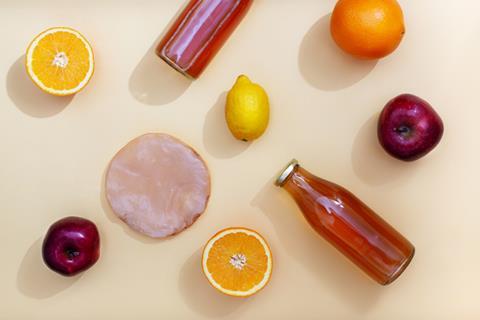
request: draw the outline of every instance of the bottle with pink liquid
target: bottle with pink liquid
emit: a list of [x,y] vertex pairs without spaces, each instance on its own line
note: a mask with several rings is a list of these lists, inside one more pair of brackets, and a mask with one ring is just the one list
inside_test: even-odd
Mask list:
[[236,28],[251,6],[253,0],[191,0],[172,25],[157,47],[156,50],[157,55],[165,61],[172,67],[186,76],[194,79],[198,78]]
[[315,176],[299,165],[294,159],[281,173],[276,181],[276,185],[280,186],[288,192],[296,202],[313,229],[374,280],[382,285],[386,285],[397,279],[407,267],[413,258],[415,250],[413,245],[403,236],[365,204],[345,188]]

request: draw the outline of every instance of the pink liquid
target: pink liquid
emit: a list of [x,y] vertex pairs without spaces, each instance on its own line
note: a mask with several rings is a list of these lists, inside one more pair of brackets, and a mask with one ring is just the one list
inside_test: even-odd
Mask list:
[[358,198],[344,188],[315,176],[297,165],[281,186],[293,197],[312,228],[341,252],[373,279],[383,285],[393,282],[407,267],[414,255],[414,247],[410,242]]
[[202,72],[220,49],[237,26],[248,10],[253,0],[192,0],[183,11],[169,30],[158,46],[156,51],[159,56],[177,70],[190,77],[197,78]]

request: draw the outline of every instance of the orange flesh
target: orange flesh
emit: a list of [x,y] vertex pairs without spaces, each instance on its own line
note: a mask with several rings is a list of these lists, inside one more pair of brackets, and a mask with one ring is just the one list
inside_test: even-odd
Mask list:
[[[225,289],[235,291],[248,291],[260,283],[263,279],[267,271],[268,262],[268,258],[265,252],[265,249],[258,239],[253,236],[238,232],[236,233],[228,234],[217,240],[212,247],[209,253],[207,261],[207,267],[215,282],[216,282]],[[230,262],[237,254],[237,257],[241,255],[246,258],[244,266],[237,268]]]
[[[85,79],[90,67],[90,59],[89,52],[82,41],[72,33],[60,31],[45,36],[38,43],[34,50],[32,57],[32,71],[43,84],[47,87],[56,90],[67,90],[75,88]],[[63,52],[68,59],[65,68],[54,64],[55,56]]]

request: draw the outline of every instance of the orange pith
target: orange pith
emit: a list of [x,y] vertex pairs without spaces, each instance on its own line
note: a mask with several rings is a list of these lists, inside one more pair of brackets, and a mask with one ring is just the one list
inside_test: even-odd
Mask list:
[[204,251],[202,264],[205,274],[210,282],[215,288],[224,293],[235,296],[249,296],[261,290],[267,283],[271,275],[272,263],[271,253],[267,243],[259,234],[251,230],[243,228],[229,228],[221,231],[211,238],[207,244]]
[[79,33],[73,29],[62,27],[48,29],[38,35],[32,42],[28,48],[26,58],[26,67],[29,75],[36,85],[46,92],[56,95],[66,95],[73,94],[83,89],[90,79],[93,74],[94,64],[93,52],[90,46],[84,37]]

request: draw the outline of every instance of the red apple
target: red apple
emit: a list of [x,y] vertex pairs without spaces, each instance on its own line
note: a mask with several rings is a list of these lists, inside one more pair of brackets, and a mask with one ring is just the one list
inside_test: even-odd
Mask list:
[[440,117],[428,102],[414,95],[408,94],[402,94],[389,101],[383,110],[379,118],[378,127],[378,138],[380,143],[387,152],[394,157],[406,161],[414,161],[424,156],[435,148],[441,140],[444,129],[443,123]]
[[56,272],[65,276],[72,276],[86,270],[96,263],[99,257],[100,241],[99,233],[94,223],[86,219],[78,217],[68,217],[55,222],[48,230],[43,242],[42,252],[44,261],[49,268]]

